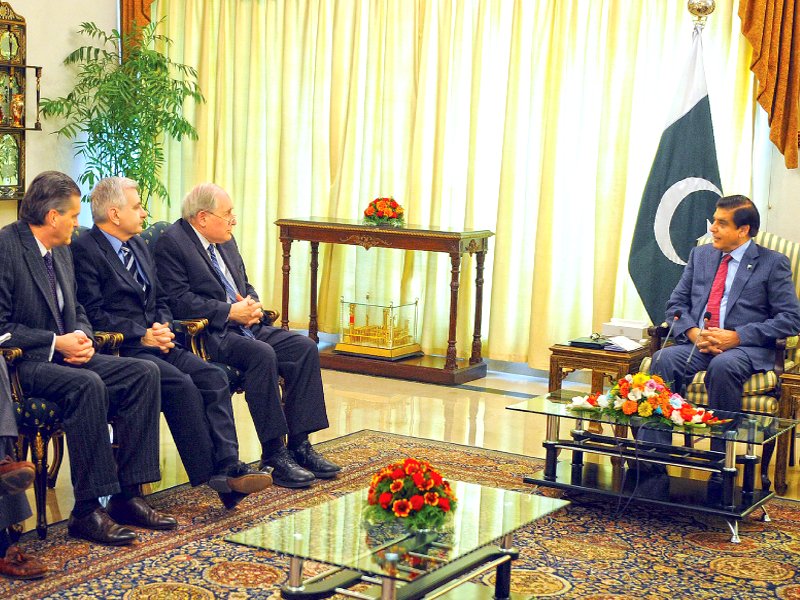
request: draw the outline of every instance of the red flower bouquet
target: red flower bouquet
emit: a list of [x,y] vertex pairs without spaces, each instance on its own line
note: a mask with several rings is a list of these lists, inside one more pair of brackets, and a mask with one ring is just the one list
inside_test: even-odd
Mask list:
[[365,512],[367,519],[373,522],[400,520],[407,528],[416,530],[440,528],[449,514],[456,508],[457,500],[451,486],[427,461],[411,458],[385,466],[373,476],[368,492],[368,506]]
[[404,217],[404,209],[390,196],[385,198],[377,198],[370,203],[364,212],[364,224],[377,225],[390,225],[400,227],[405,224]]

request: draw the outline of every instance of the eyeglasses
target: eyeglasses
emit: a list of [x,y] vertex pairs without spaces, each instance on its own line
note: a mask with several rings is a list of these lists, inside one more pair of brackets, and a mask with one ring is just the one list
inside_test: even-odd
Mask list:
[[228,226],[232,225],[236,223],[236,216],[232,214],[229,218],[218,215],[210,211],[206,211],[208,215],[209,214],[221,219],[221,220],[225,221]]

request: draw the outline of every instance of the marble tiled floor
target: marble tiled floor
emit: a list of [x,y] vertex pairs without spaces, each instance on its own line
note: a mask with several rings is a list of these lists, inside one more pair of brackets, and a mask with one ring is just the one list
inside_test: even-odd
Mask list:
[[[313,434],[312,441],[316,443],[363,429],[371,429],[475,446],[538,457],[543,457],[544,417],[507,411],[505,407],[527,397],[545,392],[548,386],[545,379],[492,372],[485,378],[457,387],[447,387],[323,370],[323,375],[330,426],[327,430]],[[161,434],[162,481],[150,487],[153,491],[174,486],[187,480],[168,430],[162,419]],[[234,397],[241,458],[249,462],[259,459],[260,447],[243,397]],[[68,459],[62,468],[55,489],[48,492],[48,521],[52,523],[68,517],[72,504]],[[789,469],[789,489],[786,497],[800,499],[800,467],[796,466]],[[34,528],[33,518],[25,523],[25,530]],[[570,384],[571,388],[581,389],[579,384]]]

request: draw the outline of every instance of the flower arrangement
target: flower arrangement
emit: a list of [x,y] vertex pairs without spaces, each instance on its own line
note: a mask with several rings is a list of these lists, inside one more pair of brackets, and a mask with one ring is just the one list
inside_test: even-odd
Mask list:
[[407,458],[402,461],[389,464],[373,475],[368,492],[368,506],[365,512],[367,519],[376,523],[385,521],[398,520],[407,528],[417,530],[438,528],[443,525],[447,516],[456,508],[457,499],[448,481],[426,461],[413,458]]
[[595,411],[610,416],[623,423],[628,423],[631,417],[637,416],[651,422],[659,422],[680,427],[701,428],[729,423],[731,419],[720,419],[714,416],[713,412],[702,407],[696,407],[686,401],[678,393],[673,393],[661,377],[640,372],[634,375],[627,375],[617,381],[608,394],[597,393],[573,398],[568,408],[575,411]]
[[377,198],[370,203],[364,211],[364,224],[380,225],[386,224],[398,227],[402,227],[405,223],[404,218],[404,209],[392,197]]

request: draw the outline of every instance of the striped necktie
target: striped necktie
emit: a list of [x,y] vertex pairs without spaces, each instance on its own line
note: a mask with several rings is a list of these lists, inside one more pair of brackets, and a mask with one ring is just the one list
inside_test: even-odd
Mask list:
[[65,333],[65,327],[61,310],[58,303],[57,282],[52,253],[48,251],[43,257],[48,277],[50,287],[55,304],[56,310],[55,314],[58,331],[61,336]]
[[[233,303],[237,302],[237,293],[221,268],[216,255],[214,244],[210,244],[207,248],[212,264],[225,290],[229,302]],[[255,337],[252,331],[248,328],[240,324],[240,328],[245,336],[254,339]]]
[[146,282],[140,273],[138,268],[136,259],[132,250],[127,242],[121,244],[120,253],[125,267],[132,276],[133,278],[141,288],[143,292],[147,292],[147,284]]

